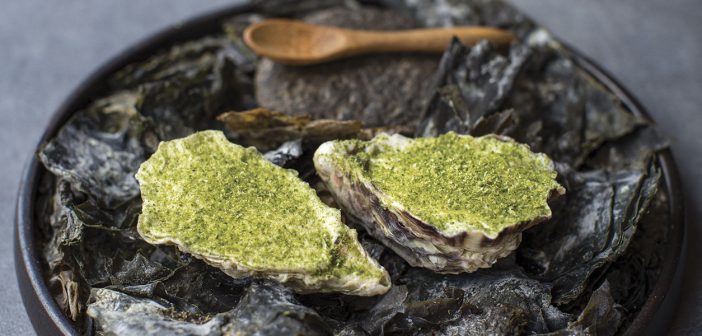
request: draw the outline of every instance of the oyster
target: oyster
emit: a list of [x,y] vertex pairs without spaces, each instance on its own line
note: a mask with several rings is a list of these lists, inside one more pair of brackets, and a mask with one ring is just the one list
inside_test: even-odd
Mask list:
[[220,131],[203,131],[185,138],[161,143],[155,154],[141,165],[136,176],[141,187],[143,207],[138,223],[138,232],[148,242],[154,244],[175,244],[179,249],[221,269],[230,276],[237,278],[249,276],[273,279],[287,284],[299,292],[338,292],[367,296],[381,294],[389,290],[390,282],[387,272],[369,257],[357,240],[356,231],[345,226],[341,221],[340,212],[323,204],[312,189],[298,178],[294,171],[283,169],[267,161],[253,148],[246,148],[230,143]]
[[490,267],[497,259],[506,256],[519,245],[524,230],[551,217],[551,210],[547,202],[552,197],[564,193],[565,189],[555,181],[556,173],[551,160],[545,154],[535,154],[525,145],[519,144],[509,138],[492,135],[476,138],[451,132],[435,138],[410,139],[400,135],[379,135],[367,142],[358,140],[334,141],[325,143],[315,152],[314,161],[318,173],[340,205],[372,235],[391,248],[413,266],[419,266],[443,273],[473,272],[477,269]]

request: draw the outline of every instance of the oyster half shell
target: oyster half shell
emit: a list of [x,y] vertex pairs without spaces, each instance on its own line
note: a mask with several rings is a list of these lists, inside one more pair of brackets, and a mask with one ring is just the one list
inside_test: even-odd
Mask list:
[[367,296],[385,293],[391,287],[388,273],[370,257],[357,240],[356,231],[342,224],[339,210],[328,207],[319,199],[314,190],[298,178],[296,172],[279,167],[265,160],[257,150],[230,143],[220,131],[203,131],[184,138],[160,143],[158,150],[140,168],[136,176],[140,184],[144,208],[138,222],[138,233],[150,244],[171,244],[236,278],[251,276],[272,279],[286,284],[301,293],[316,292],[337,292]]
[[552,162],[546,155],[531,152],[528,146],[520,144],[509,138],[492,135],[477,138],[448,132],[440,137],[411,139],[400,135],[381,134],[369,141],[351,140],[326,142],[315,152],[314,161],[318,173],[347,215],[364,227],[372,235],[391,248],[413,266],[423,267],[442,273],[472,272],[479,268],[489,268],[498,258],[505,257],[519,245],[522,231],[552,217],[548,202],[552,197],[563,194],[566,190],[554,180],[557,175]]

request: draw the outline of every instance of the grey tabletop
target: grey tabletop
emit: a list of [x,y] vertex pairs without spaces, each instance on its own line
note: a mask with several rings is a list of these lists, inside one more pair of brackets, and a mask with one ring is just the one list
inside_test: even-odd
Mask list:
[[[168,0],[100,2],[85,0],[66,0],[59,2],[25,0],[21,1],[5,1],[0,12],[0,283],[0,335],[32,335],[33,331],[26,314],[17,288],[12,256],[12,236],[15,198],[21,172],[51,114],[74,87],[93,70],[113,55],[147,35],[197,14],[242,1],[212,0],[204,1]],[[690,227],[688,233],[689,249],[682,297],[670,333],[680,335],[694,334],[702,330],[702,271],[696,257],[702,253],[702,206],[702,134],[702,3],[698,0],[589,0],[511,0],[519,7],[607,69],[638,97],[666,134],[674,140],[672,147],[684,182]]]

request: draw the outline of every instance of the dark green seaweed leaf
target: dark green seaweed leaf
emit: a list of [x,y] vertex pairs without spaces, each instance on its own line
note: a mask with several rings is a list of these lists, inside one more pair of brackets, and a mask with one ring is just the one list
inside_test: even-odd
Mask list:
[[484,41],[471,48],[467,48],[455,38],[442,58],[435,80],[435,94],[430,102],[417,132],[417,136],[436,136],[451,131],[464,134],[472,134],[476,127],[484,128],[480,132],[498,131],[502,123],[498,122],[494,129],[487,129],[483,120],[500,111],[507,96],[511,91],[515,81],[520,71],[530,54],[530,49],[525,46],[516,44],[512,46],[509,57],[504,57],[498,53],[492,45]]
[[312,310],[299,304],[290,290],[277,284],[265,282],[255,282],[248,289],[236,308],[213,316],[196,319],[191,314],[183,313],[168,303],[145,298],[139,298],[117,291],[106,289],[93,289],[87,314],[96,320],[99,332],[108,335],[150,335],[173,334],[196,335],[307,335],[332,335],[332,329]]
[[[568,53],[560,49],[540,51],[542,55],[549,55],[553,60],[540,63],[532,64],[525,72],[524,77],[534,81],[527,90],[526,84],[520,86],[525,91],[516,92],[513,98],[523,104],[530,100],[523,96],[541,97],[536,101],[531,98],[531,113],[540,113],[543,130],[540,134],[542,141],[536,145],[538,149],[548,154],[557,161],[568,163],[577,167],[597,148],[607,141],[615,140],[631,132],[644,122],[624,109],[616,96],[607,91],[588,74],[574,64]],[[546,48],[542,45],[534,48]]]
[[625,327],[632,321],[636,313],[643,305],[657,282],[665,256],[661,251],[664,251],[667,243],[666,233],[669,228],[661,223],[670,223],[671,219],[668,202],[668,196],[664,190],[659,190],[651,202],[648,210],[643,216],[637,226],[637,231],[624,254],[613,263],[605,276],[610,284],[612,295],[616,302],[621,305],[622,317]]
[[265,335],[330,335],[332,330],[315,311],[300,304],[294,296],[292,290],[273,282],[263,281],[257,281],[251,285],[235,310],[233,316],[235,323],[231,331],[234,334],[250,335],[248,334]]
[[207,37],[175,46],[143,62],[131,64],[110,77],[110,85],[115,89],[128,89],[138,91],[139,98],[135,108],[144,116],[155,122],[156,131],[161,141],[185,136],[212,124],[212,117],[217,113],[233,108],[242,108],[252,105],[251,79],[249,73],[254,61],[247,56],[249,50],[243,46],[224,36],[218,37]]
[[129,65],[114,74],[110,80],[111,87],[116,90],[125,89],[134,89],[138,86],[145,83],[167,80],[174,78],[195,78],[209,75],[218,53],[229,41],[224,37],[208,37],[196,41],[177,45],[166,51],[153,56],[146,61]]
[[233,279],[216,269],[178,253],[174,248],[157,248],[145,243],[135,231],[136,219],[140,206],[138,199],[115,210],[105,211],[83,194],[72,191],[67,182],[59,182],[51,223],[54,234],[44,249],[44,255],[55,275],[50,278],[50,284],[62,289],[56,300],[75,318],[81,314],[87,300],[90,288],[106,287],[139,296],[152,298],[168,303],[178,310],[192,314],[202,314],[217,313],[228,310],[238,302],[242,291],[248,284],[248,280]]
[[[328,63],[299,67],[282,65],[263,58],[257,67],[255,79],[256,97],[259,104],[267,109],[295,115],[310,116],[315,119],[359,120],[369,127],[404,125],[416,126],[418,117],[424,109],[430,95],[425,94],[431,84],[430,78],[435,70],[437,58],[432,55],[401,53],[397,54],[375,55],[350,58]],[[346,28],[371,29],[378,30],[407,29],[417,27],[417,22],[411,17],[392,11],[369,7],[354,8],[338,7],[307,14],[303,19],[311,23],[333,25]]]
[[654,157],[656,153],[668,147],[670,142],[667,138],[663,137],[653,126],[646,126],[639,128],[633,132],[613,141],[606,143],[595,151],[588,159],[586,164],[590,166],[602,169],[644,169],[647,162]]
[[54,174],[71,183],[73,187],[89,193],[108,208],[114,208],[139,195],[138,185],[134,176],[140,164],[149,155],[156,143],[156,139],[148,128],[148,123],[137,111],[135,106],[138,96],[127,91],[98,101],[85,110],[78,113],[68,121],[55,137],[43,146],[38,155],[45,167]]
[[630,171],[626,170],[609,173],[604,171],[576,172],[562,166],[559,169],[566,179],[567,194],[564,207],[555,213],[551,221],[527,233],[520,249],[520,256],[529,271],[537,277],[553,284],[553,300],[558,304],[570,303],[584,291],[591,274],[600,268],[611,263],[624,253],[635,232],[639,220],[656,191],[660,172],[651,164],[647,170],[639,171]]
[[91,302],[86,313],[95,320],[98,333],[105,335],[153,335],[172,334],[195,335],[223,335],[231,322],[231,317],[226,313],[218,314],[204,323],[197,323],[189,320],[189,315],[179,312],[169,304],[146,298],[135,297],[116,291],[104,288],[93,289],[91,296]]
[[593,335],[610,336],[616,334],[622,321],[622,314],[620,311],[620,307],[613,299],[609,283],[606,280],[600,287],[593,292],[586,306],[576,321],[568,323],[567,327],[552,333],[547,334],[551,336],[562,336]]
[[364,246],[373,257],[377,258],[391,275],[394,285],[388,293],[381,297],[360,299],[337,295],[304,295],[299,298],[305,306],[312,307],[324,317],[330,325],[347,325],[358,326],[371,335],[480,335],[487,330],[495,334],[544,333],[564,328],[574,317],[562,312],[551,303],[550,286],[526,275],[512,258],[503,259],[491,269],[482,269],[474,273],[457,275],[440,275],[424,269],[409,267],[404,260],[364,233],[360,238]]
[[231,61],[224,57],[217,57],[213,56],[212,63],[191,74],[189,73],[164,81],[149,82],[138,87],[141,98],[137,104],[137,108],[141,114],[157,122],[155,126],[159,139],[163,141],[183,137],[213,124],[212,119],[218,113],[242,103],[234,101],[228,93],[233,91],[238,75],[236,69]]
[[[555,42],[550,43],[539,41],[528,44],[513,44],[508,54],[504,55],[485,41],[471,48],[467,48],[455,40],[444,54],[435,79],[434,95],[426,110],[416,134],[420,136],[435,136],[449,131],[477,135],[489,133],[504,134],[531,145],[534,149],[544,152],[557,161],[567,163],[579,167],[589,155],[607,141],[615,140],[633,131],[645,122],[624,110],[618,99],[572,61],[570,55]],[[548,34],[542,31],[533,34]]]

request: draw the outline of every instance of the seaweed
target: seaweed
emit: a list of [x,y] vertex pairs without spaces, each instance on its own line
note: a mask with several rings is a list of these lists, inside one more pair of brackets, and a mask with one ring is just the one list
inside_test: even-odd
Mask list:
[[309,307],[313,307],[331,325],[352,326],[370,335],[479,335],[488,330],[495,334],[544,333],[565,328],[568,322],[574,319],[572,315],[561,311],[550,303],[549,286],[525,274],[512,258],[500,261],[495,267],[461,275],[440,275],[424,269],[410,268],[398,256],[369,237],[362,237],[375,253],[371,252],[392,275],[394,284],[393,288],[381,298],[349,299],[343,296],[314,294],[301,297],[300,301]]
[[232,101],[228,92],[236,91],[232,87],[237,75],[233,63],[225,57],[216,57],[207,66],[197,67],[198,71],[191,73],[185,72],[184,76],[172,78],[168,80],[149,82],[140,85],[137,89],[141,97],[138,103],[137,108],[142,115],[158,122],[154,125],[160,140],[169,140],[186,136],[197,130],[207,128],[216,114],[235,106],[242,106],[246,103]]
[[615,301],[619,304],[623,323],[622,328],[626,328],[636,315],[637,310],[641,309],[655,285],[666,257],[661,251],[665,250],[668,237],[668,227],[661,223],[671,223],[671,218],[668,206],[669,197],[664,189],[659,187],[659,190],[651,201],[648,211],[644,213],[637,226],[637,231],[624,254],[612,263],[607,273],[602,275],[611,286],[611,294]]
[[[530,51],[525,45],[513,45],[509,57],[501,56],[489,42],[484,41],[471,48],[466,48],[459,40],[454,39],[443,56],[434,79],[435,93],[423,117],[416,136],[435,136],[450,131],[473,134],[477,129],[484,133],[503,133],[506,129],[504,121],[489,120],[491,116],[502,111],[503,102],[511,92],[518,74],[528,59]],[[507,119],[507,115],[503,115],[498,119]],[[486,124],[494,124],[491,128]]]
[[639,171],[622,170],[610,173],[600,170],[584,172],[577,172],[561,166],[561,174],[565,176],[567,192],[565,203],[561,209],[555,213],[551,222],[534,229],[527,234],[520,248],[521,261],[529,271],[537,277],[553,284],[552,293],[556,304],[566,304],[577,298],[585,289],[589,277],[596,271],[614,261],[624,253],[636,230],[637,224],[648,204],[656,192],[660,173],[652,164],[647,170]]
[[135,335],[179,334],[194,335],[315,335],[331,335],[331,328],[311,309],[299,304],[290,290],[278,284],[266,282],[256,282],[249,286],[236,308],[208,317],[204,316],[197,318],[191,314],[183,313],[168,303],[151,299],[134,297],[121,292],[103,288],[93,290],[87,312],[97,323],[99,332],[106,334]]
[[611,287],[608,281],[604,281],[592,294],[586,306],[576,320],[568,323],[567,327],[547,334],[551,336],[582,335],[599,335],[608,336],[615,335],[622,323],[622,317],[621,306],[615,302],[611,292]]
[[[300,67],[281,65],[264,58],[258,65],[254,82],[257,101],[261,106],[274,111],[279,111],[294,115],[306,115],[316,119],[358,120],[370,127],[393,125],[416,126],[417,118],[425,108],[429,95],[425,94],[429,89],[431,82],[427,80],[434,73],[437,59],[431,55],[399,53],[399,54],[375,55],[345,59],[334,62]],[[310,23],[334,25],[347,28],[360,28],[380,30],[415,28],[419,25],[412,17],[392,11],[369,7],[354,8],[338,7],[309,13],[302,18]]]
[[233,134],[232,136],[236,142],[246,146],[253,146],[262,151],[270,150],[279,146],[286,142],[298,140],[303,141],[306,148],[315,147],[327,140],[353,138],[357,137],[362,128],[362,122],[355,120],[346,121],[331,119],[321,119],[313,120],[308,116],[291,116],[280,112],[270,111],[264,108],[257,108],[252,110],[240,112],[229,112],[219,115],[217,119],[225,124]]
[[380,302],[368,311],[371,316],[365,317],[367,331],[372,334],[413,334],[417,328],[445,335],[482,334],[486,329],[497,334],[517,334],[547,332],[553,327],[563,324],[568,316],[551,306],[548,286],[526,276],[515,265],[501,269],[481,270],[473,274],[461,276],[440,276],[424,270],[411,269],[399,280],[406,285],[395,286],[393,290],[399,297]]
[[139,165],[153,151],[157,141],[146,119],[138,113],[135,106],[138,96],[129,92],[123,92],[95,102],[87,109],[78,113],[68,121],[58,134],[41,148],[38,155],[45,167],[54,174],[61,177],[76,187],[88,192],[108,208],[114,208],[139,195],[137,182],[134,177]]
[[[569,54],[556,43],[537,42],[512,45],[508,53],[504,54],[487,42],[468,48],[455,39],[444,54],[435,78],[434,94],[424,114],[416,136],[435,136],[449,131],[477,135],[489,133],[504,134],[531,145],[535,150],[544,152],[555,160],[578,167],[597,149],[606,142],[618,139],[645,125],[645,121],[626,111],[617,98],[576,65]],[[532,35],[547,34],[541,30]]]
[[172,334],[177,333],[191,335],[223,335],[231,320],[227,313],[221,313],[203,323],[196,323],[196,321],[189,321],[192,317],[179,311],[169,304],[151,299],[132,296],[121,292],[103,288],[97,288],[92,291],[90,304],[86,313],[96,321],[98,333],[108,335],[141,335]]

